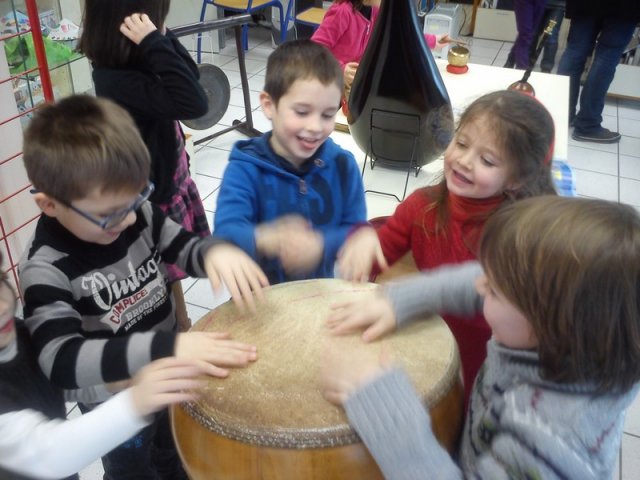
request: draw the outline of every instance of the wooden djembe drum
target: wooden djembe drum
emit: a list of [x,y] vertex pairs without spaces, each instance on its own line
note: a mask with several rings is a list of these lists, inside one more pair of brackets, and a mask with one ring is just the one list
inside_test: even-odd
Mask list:
[[186,469],[192,479],[223,480],[237,479],[304,480],[359,479],[370,480],[383,478],[376,464],[349,424],[343,410],[327,402],[322,396],[318,387],[320,358],[327,342],[336,342],[340,349],[380,349],[386,343],[395,361],[403,365],[430,411],[434,434],[451,451],[456,444],[463,416],[462,391],[458,373],[459,359],[454,339],[442,319],[435,317],[419,321],[377,342],[365,345],[358,334],[338,337],[329,334],[325,324],[333,303],[370,294],[373,284],[355,284],[333,279],[322,279],[287,283],[268,288],[256,314],[241,314],[231,302],[225,303],[198,321],[192,331],[229,331],[234,339],[258,345],[258,360],[245,369],[233,370],[227,379],[210,378],[201,397],[197,401],[172,407],[172,424],[177,447]]

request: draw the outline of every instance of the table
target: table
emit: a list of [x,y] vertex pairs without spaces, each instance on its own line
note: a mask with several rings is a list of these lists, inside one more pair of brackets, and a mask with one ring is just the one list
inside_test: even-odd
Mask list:
[[[481,95],[497,90],[505,89],[512,83],[521,79],[524,71],[470,63],[468,72],[464,74],[452,74],[446,71],[447,60],[435,59],[449,95],[456,120],[464,109],[473,101]],[[541,101],[552,115],[555,125],[555,143],[554,160],[567,161],[568,139],[568,119],[569,77],[539,72],[532,72],[528,81],[534,87],[537,99]],[[337,128],[348,128],[346,119],[340,110],[337,117]]]

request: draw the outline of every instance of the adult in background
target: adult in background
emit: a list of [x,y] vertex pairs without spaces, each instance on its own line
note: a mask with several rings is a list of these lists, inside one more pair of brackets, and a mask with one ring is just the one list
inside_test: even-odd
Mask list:
[[[616,67],[625,48],[631,40],[635,28],[640,19],[640,2],[636,0],[609,0],[605,2],[592,0],[567,0],[565,16],[571,20],[566,50],[562,56],[558,68],[558,74],[570,76],[569,121],[574,127],[572,138],[578,141],[602,143],[617,143],[621,136],[619,132],[609,130],[601,125],[606,93],[614,77]],[[593,52],[593,60],[580,94],[580,81],[587,59]],[[580,97],[580,106],[576,114],[578,99]]]

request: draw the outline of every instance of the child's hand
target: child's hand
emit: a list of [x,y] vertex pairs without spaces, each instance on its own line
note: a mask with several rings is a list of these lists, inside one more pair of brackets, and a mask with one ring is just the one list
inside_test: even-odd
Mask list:
[[287,239],[288,235],[298,231],[306,231],[310,229],[309,221],[300,215],[294,214],[283,216],[272,221],[263,223],[257,226],[254,233],[255,237],[257,251],[262,255],[269,257],[278,257],[280,254],[281,245]]
[[223,367],[245,367],[257,359],[256,346],[232,340],[228,333],[210,332],[186,332],[177,335],[175,350],[175,356],[181,359],[202,361],[207,363],[207,369],[204,373],[212,376],[224,378],[229,374],[228,369]]
[[342,335],[358,330],[365,329],[361,337],[364,342],[371,342],[395,330],[397,324],[393,307],[388,298],[375,290],[374,292],[359,299],[341,302],[331,305],[333,311],[326,322],[331,333],[335,335]]
[[350,87],[354,79],[357,69],[359,65],[358,62],[350,62],[346,64],[343,72],[344,84],[345,87]]
[[180,359],[173,357],[167,357],[155,361],[142,368],[133,378],[131,392],[135,409],[139,415],[145,416],[160,410],[171,404],[194,400],[197,395],[194,391],[204,385],[196,377],[206,373],[202,365],[194,361]]
[[290,275],[297,275],[309,273],[315,269],[322,259],[324,251],[324,238],[320,233],[308,227],[307,229],[294,231],[285,236],[280,246],[279,256],[283,269]]
[[222,281],[226,285],[236,306],[243,312],[246,303],[251,311],[255,311],[254,293],[259,299],[263,298],[262,288],[268,286],[267,278],[255,261],[239,248],[229,244],[220,244],[212,247],[205,253],[204,266],[213,289],[217,292],[222,288]]
[[375,261],[381,270],[386,270],[388,265],[383,253],[376,231],[373,227],[362,227],[348,237],[338,254],[338,268],[342,277],[347,280],[359,281],[364,282],[368,281]]
[[149,18],[147,14],[135,13],[126,17],[120,27],[120,32],[131,41],[137,45],[139,45],[146,36],[157,29],[153,23]]
[[436,48],[441,48],[444,46],[454,42],[448,35],[449,34],[445,34],[441,35],[436,35]]
[[127,380],[123,380],[114,382],[106,383],[105,385],[105,389],[109,392],[113,394],[117,393],[131,386],[132,379],[127,379]]
[[334,404],[341,405],[357,390],[383,373],[390,364],[390,353],[383,347],[379,352],[363,348],[349,349],[341,348],[337,343],[329,342],[325,345],[320,372],[320,389],[325,399]]

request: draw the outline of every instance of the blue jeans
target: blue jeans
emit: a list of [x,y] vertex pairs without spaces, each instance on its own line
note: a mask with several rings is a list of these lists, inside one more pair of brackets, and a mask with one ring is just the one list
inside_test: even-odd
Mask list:
[[[569,119],[574,121],[575,130],[584,134],[596,133],[601,129],[602,115],[606,93],[614,76],[616,67],[625,48],[631,39],[636,25],[634,21],[621,18],[615,18],[578,17],[572,19],[568,37],[567,46],[558,66],[558,74],[570,76]],[[576,116],[576,110],[580,88],[580,79],[585,66],[586,60],[593,50],[593,60],[580,97],[580,107]]]

